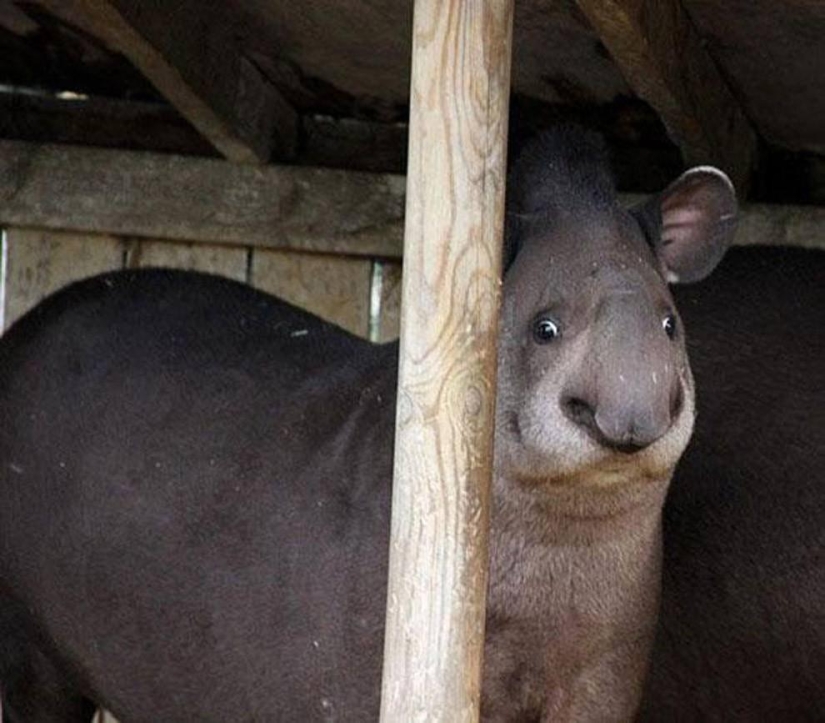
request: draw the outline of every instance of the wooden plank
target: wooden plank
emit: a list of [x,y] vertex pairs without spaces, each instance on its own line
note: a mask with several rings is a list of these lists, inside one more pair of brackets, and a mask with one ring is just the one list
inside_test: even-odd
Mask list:
[[[246,168],[218,160],[154,154],[0,141],[0,226],[38,227],[122,236],[314,251],[326,253],[399,259],[402,252],[404,201],[404,177],[396,175],[291,167]],[[788,243],[825,248],[825,208],[816,206],[744,205],[736,244],[766,245]],[[637,195],[623,195],[622,200],[629,205],[643,198]]]
[[15,228],[7,231],[7,269],[5,283],[5,328],[39,301],[52,292],[73,281],[102,272],[122,267],[124,254],[123,242],[111,236],[100,236],[92,238],[84,234],[54,232],[42,230]]
[[160,267],[192,270],[221,275],[242,282],[247,281],[247,268],[248,250],[243,248],[191,243],[172,243],[163,241],[131,240],[126,243],[126,266],[130,268]]
[[589,19],[634,91],[656,110],[689,164],[715,164],[726,170],[740,191],[746,190],[754,163],[756,143],[754,131],[703,45],[702,40],[679,0],[575,0]]
[[755,204],[745,208],[741,216],[735,242],[738,245],[786,245],[825,249],[825,207],[815,207],[776,205],[759,205]]
[[362,337],[367,337],[369,328],[369,308],[371,265],[368,260],[289,252],[255,250],[252,259],[249,283],[255,287],[276,295],[285,300],[314,313]]
[[334,253],[396,257],[401,254],[404,177],[308,168],[278,167],[253,168],[211,159],[0,141],[0,225],[29,225],[162,239],[302,249]]
[[112,48],[126,56],[185,118],[229,160],[242,163],[265,163],[275,154],[282,159],[293,155],[297,141],[298,116],[281,95],[239,48],[232,31],[231,8],[221,3],[204,3],[194,0],[160,3],[150,0],[42,0],[43,4],[58,16],[89,28]]
[[373,340],[380,343],[391,341],[398,338],[400,333],[400,321],[402,274],[402,267],[399,263],[388,261],[375,262],[380,265],[380,275],[374,276],[374,283],[378,282],[381,286],[377,289],[378,297],[378,304],[376,326]]
[[478,720],[484,631],[495,394],[496,344],[499,301],[513,0],[417,0],[414,12],[409,161],[397,411],[387,611],[381,710],[382,723],[417,721],[469,722]]

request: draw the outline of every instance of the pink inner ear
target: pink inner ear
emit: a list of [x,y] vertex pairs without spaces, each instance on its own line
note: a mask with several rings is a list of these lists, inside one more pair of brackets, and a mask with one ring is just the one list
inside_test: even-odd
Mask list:
[[673,210],[667,210],[666,215],[666,222],[667,226],[691,224],[697,223],[703,218],[704,214],[701,208],[694,206],[683,206]]
[[687,205],[667,210],[664,215],[662,233],[662,241],[665,245],[697,233],[697,230],[707,223],[705,212],[699,207]]
[[735,192],[727,177],[719,170],[708,167],[697,167],[686,172],[661,194],[658,200],[661,224],[658,254],[664,273],[670,282],[689,282],[699,280],[708,274],[720,260],[729,244],[735,228],[736,210]]

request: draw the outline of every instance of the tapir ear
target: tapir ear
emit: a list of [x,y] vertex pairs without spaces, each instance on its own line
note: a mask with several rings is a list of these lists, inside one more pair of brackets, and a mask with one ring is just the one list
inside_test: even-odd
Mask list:
[[663,191],[634,211],[645,229],[670,283],[687,283],[700,280],[709,274],[721,260],[735,233],[737,221],[737,202],[734,187],[725,173],[711,166],[700,166],[687,171]]

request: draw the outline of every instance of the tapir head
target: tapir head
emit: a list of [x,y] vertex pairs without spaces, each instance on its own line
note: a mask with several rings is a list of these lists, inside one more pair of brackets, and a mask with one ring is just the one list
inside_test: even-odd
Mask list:
[[508,266],[505,277],[500,351],[496,454],[498,470],[516,478],[606,486],[626,478],[628,470],[655,478],[669,477],[691,434],[694,414],[694,396],[681,323],[667,283],[698,281],[720,261],[735,229],[737,207],[732,184],[722,172],[710,167],[692,168],[645,205],[628,211],[618,202],[597,139],[568,131],[545,137],[525,150],[508,188]]

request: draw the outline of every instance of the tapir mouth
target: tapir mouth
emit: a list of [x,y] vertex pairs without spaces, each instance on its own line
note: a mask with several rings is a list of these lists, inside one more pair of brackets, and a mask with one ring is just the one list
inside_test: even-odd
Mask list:
[[632,442],[622,443],[613,443],[609,442],[604,446],[607,446],[623,455],[633,455],[648,447],[651,444],[658,440],[658,437],[650,443],[636,443]]
[[689,439],[692,422],[680,414],[670,427],[654,441],[644,445],[607,443],[579,425],[568,429],[568,433],[559,436],[527,433],[532,429],[529,424],[525,427],[517,412],[511,411],[505,417],[509,439],[516,444],[506,456],[510,460],[504,464],[515,466],[513,472],[530,485],[568,486],[604,488],[625,485],[629,483],[669,479]]
[[515,411],[510,411],[507,415],[507,424],[508,430],[517,443],[522,444],[524,443],[523,437],[517,414]]
[[659,414],[654,414],[647,408],[640,410],[604,409],[592,406],[577,398],[567,398],[562,400],[561,407],[567,419],[599,446],[624,455],[636,454],[654,444],[669,432],[677,420],[681,407],[681,393],[671,395],[669,408],[659,410]]

